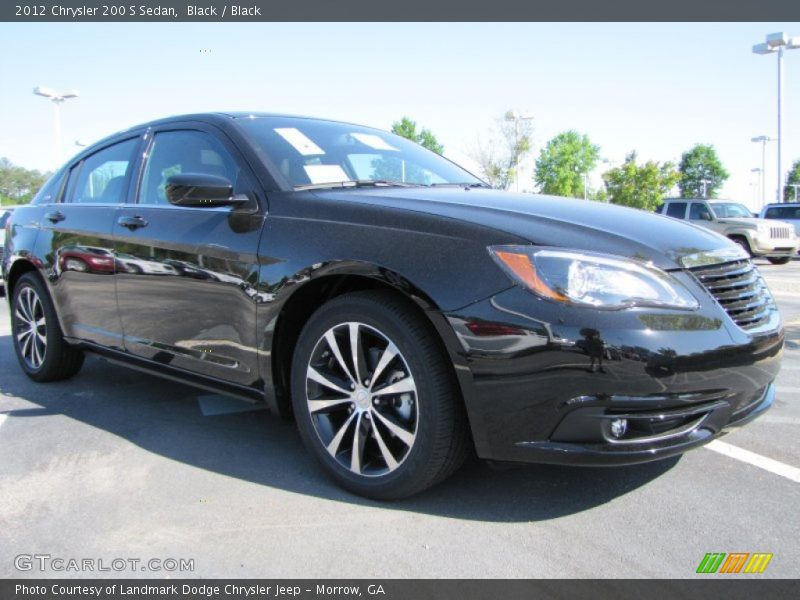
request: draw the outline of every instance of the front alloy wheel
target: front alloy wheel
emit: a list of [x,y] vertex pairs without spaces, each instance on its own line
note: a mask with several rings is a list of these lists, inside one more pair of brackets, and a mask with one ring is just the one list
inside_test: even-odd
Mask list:
[[360,495],[385,500],[407,497],[442,481],[460,466],[470,449],[470,440],[463,403],[448,356],[430,323],[411,301],[388,291],[360,291],[338,296],[320,307],[305,324],[294,351],[291,378],[292,406],[303,441],[328,474],[342,486]]
[[398,468],[414,445],[418,422],[418,400],[415,382],[407,363],[395,344],[377,329],[361,322],[347,322],[329,328],[318,341],[306,370],[306,385],[308,410],[317,435],[333,458],[354,474],[368,476],[384,475]]

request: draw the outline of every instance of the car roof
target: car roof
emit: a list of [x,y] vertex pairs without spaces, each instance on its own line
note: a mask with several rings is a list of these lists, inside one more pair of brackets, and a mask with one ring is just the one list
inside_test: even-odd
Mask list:
[[764,206],[764,208],[772,207],[789,206],[800,206],[800,202],[783,202],[779,203],[770,203]]
[[134,125],[106,136],[89,145],[79,153],[73,156],[66,164],[70,164],[86,156],[95,152],[97,148],[115,141],[122,137],[150,128],[175,122],[198,121],[219,126],[223,129],[237,119],[270,117],[281,118],[294,118],[308,120],[322,121],[367,127],[367,126],[324,118],[285,113],[235,111],[223,112],[211,112],[193,113],[173,115]]
[[256,111],[249,112],[245,111],[232,111],[228,112],[215,112],[193,113],[173,115],[135,125],[131,127],[113,134],[105,139],[117,136],[128,132],[175,122],[196,120],[216,124],[225,124],[235,120],[249,118],[295,118],[300,119],[332,122],[346,124],[357,125],[357,124],[320,117],[315,117],[304,115],[285,113],[262,112]]
[[723,202],[728,203],[744,204],[744,202],[736,200],[731,199],[717,198],[666,198],[663,202],[700,202],[719,203]]

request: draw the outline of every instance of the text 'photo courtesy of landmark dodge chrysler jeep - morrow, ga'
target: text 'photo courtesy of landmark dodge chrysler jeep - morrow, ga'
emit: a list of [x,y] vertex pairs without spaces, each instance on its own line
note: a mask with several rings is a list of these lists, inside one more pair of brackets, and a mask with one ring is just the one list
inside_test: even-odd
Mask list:
[[114,135],[86,149],[56,172],[30,205],[17,208],[8,223],[3,267],[10,305],[13,343],[21,367],[32,380],[46,382],[75,376],[87,352],[267,406],[276,414],[295,420],[309,452],[335,481],[355,493],[383,500],[410,496],[450,476],[470,452],[494,461],[559,463],[569,465],[621,465],[662,459],[694,448],[763,413],[773,402],[785,333],[773,297],[745,251],[716,233],[644,211],[581,200],[497,191],[446,159],[403,138],[379,130],[333,121],[268,114],[200,114],[158,120]]
[[793,226],[787,223],[754,217],[748,208],[742,204],[730,201],[697,199],[668,199],[656,210],[662,214],[678,219],[685,219],[696,225],[704,227],[723,235],[738,244],[751,256],[766,257],[772,264],[787,264],[797,254],[800,242]]

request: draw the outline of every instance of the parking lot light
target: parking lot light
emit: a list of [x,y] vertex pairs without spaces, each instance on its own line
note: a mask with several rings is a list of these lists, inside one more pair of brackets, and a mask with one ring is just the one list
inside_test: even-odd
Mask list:
[[778,57],[778,106],[777,111],[778,117],[777,140],[777,174],[778,178],[777,193],[777,202],[783,202],[783,195],[782,144],[783,80],[783,65],[784,49],[791,50],[800,48],[800,38],[796,37],[789,38],[784,32],[767,34],[765,43],[756,44],[752,48],[753,53],[760,55],[766,55],[776,53]]
[[33,94],[50,99],[54,106],[54,163],[57,167],[61,160],[61,126],[60,107],[66,100],[78,97],[79,93],[74,90],[64,93],[60,93],[50,88],[43,86],[38,86],[33,89]]
[[762,135],[751,138],[752,143],[762,143],[762,158],[761,175],[760,179],[761,183],[761,199],[760,203],[762,207],[766,202],[766,144],[775,140],[767,135]]

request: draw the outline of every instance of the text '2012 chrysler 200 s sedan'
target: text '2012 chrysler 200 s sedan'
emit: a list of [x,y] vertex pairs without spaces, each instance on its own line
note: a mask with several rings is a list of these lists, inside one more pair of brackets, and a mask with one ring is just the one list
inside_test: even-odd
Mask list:
[[18,208],[8,223],[3,265],[12,317],[13,340],[22,370],[35,381],[52,381],[76,375],[87,352],[268,406],[274,413],[295,419],[308,450],[339,484],[359,494],[387,500],[412,495],[448,477],[474,448],[480,457],[497,461],[561,463],[568,465],[618,465],[654,460],[681,453],[757,416],[771,406],[783,345],[783,327],[770,291],[744,251],[717,233],[640,211],[579,200],[497,192],[451,162],[400,137],[357,125],[279,115],[207,114],[164,119],[119,133],[87,149],[58,171],[28,206]]

